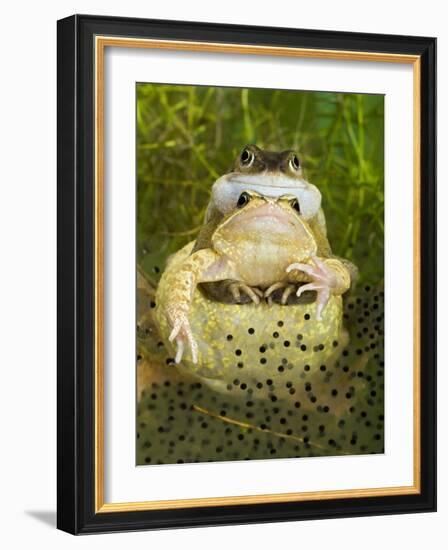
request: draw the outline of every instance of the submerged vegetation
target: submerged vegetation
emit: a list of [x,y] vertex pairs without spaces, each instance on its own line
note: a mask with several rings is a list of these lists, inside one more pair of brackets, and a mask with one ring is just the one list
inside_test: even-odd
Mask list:
[[264,149],[298,149],[306,178],[321,189],[328,228],[329,239],[335,254],[352,260],[360,268],[360,283],[376,283],[383,279],[384,151],[384,96],[362,94],[190,86],[137,84],[137,165],[138,177],[137,246],[138,262],[146,273],[155,279],[164,266],[166,257],[197,236],[213,182],[230,168],[234,158],[246,143],[255,143]]

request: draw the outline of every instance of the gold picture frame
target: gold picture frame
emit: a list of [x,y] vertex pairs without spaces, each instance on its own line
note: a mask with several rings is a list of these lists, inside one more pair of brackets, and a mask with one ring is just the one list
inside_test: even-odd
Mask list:
[[[158,527],[160,519],[151,520],[150,513],[171,511],[171,525],[176,526],[175,512],[199,509],[246,509],[255,505],[270,506],[327,501],[326,516],[331,515],[331,503],[341,503],[348,499],[360,514],[371,512],[368,506],[363,512],[362,503],[376,501],[380,504],[385,498],[404,497],[422,507],[425,499],[426,510],[434,506],[434,494],[428,495],[428,448],[422,449],[422,419],[426,422],[430,415],[427,402],[422,404],[422,383],[428,375],[427,370],[422,377],[422,340],[429,336],[422,334],[422,325],[429,320],[421,318],[422,276],[427,277],[422,261],[422,239],[428,251],[428,211],[423,210],[422,197],[432,193],[434,184],[426,172],[428,158],[422,159],[422,136],[428,138],[428,119],[433,115],[429,112],[427,97],[433,93],[433,76],[428,58],[435,46],[433,39],[427,39],[422,45],[418,40],[390,37],[386,47],[378,48],[379,38],[374,35],[367,40],[365,49],[357,49],[345,34],[324,32],[316,34],[314,45],[309,47],[301,45],[305,41],[299,30],[292,34],[297,45],[284,45],[280,31],[269,29],[271,45],[257,43],[257,28],[244,28],[244,41],[229,42],[229,28],[224,26],[216,41],[206,40],[206,29],[188,26],[175,38],[161,38],[162,31],[171,27],[167,21],[160,29],[157,23],[141,21],[137,35],[133,35],[125,20],[75,16],[59,22],[60,64],[61,89],[66,89],[68,62],[79,48],[78,56],[89,67],[81,71],[77,66],[75,80],[81,81],[88,69],[92,90],[89,101],[93,108],[89,127],[90,137],[89,146],[93,148],[93,192],[91,196],[93,243],[91,258],[93,265],[91,297],[93,301],[92,335],[93,351],[90,367],[92,376],[92,445],[89,462],[91,469],[89,476],[91,509],[75,522],[67,513],[66,495],[60,497],[59,527],[72,532],[112,530],[119,525],[124,529],[131,528],[133,513],[143,513],[142,528]],[[396,63],[413,65],[413,128],[414,162],[413,166],[414,238],[413,295],[414,301],[413,400],[413,484],[409,486],[239,496],[117,503],[105,502],[104,443],[104,196],[104,131],[105,51],[110,48],[133,48],[254,55],[285,56],[332,60]],[[61,476],[67,476],[68,459],[61,457]],[[186,39],[183,35],[191,33],[190,27],[195,30],[198,39]],[[425,147],[424,153],[431,160],[435,149]],[[66,213],[67,205],[61,201],[60,212]],[[66,363],[60,357],[59,368],[66,369]],[[77,364],[74,373],[76,377],[83,365]],[[60,161],[61,172],[67,169],[67,165]],[[61,112],[59,117],[67,119],[69,113]],[[327,41],[328,47],[316,47]],[[300,517],[301,508],[297,508],[296,517]],[[424,439],[428,440],[428,425]],[[425,365],[432,359],[425,357]],[[90,50],[91,60],[86,60]]]

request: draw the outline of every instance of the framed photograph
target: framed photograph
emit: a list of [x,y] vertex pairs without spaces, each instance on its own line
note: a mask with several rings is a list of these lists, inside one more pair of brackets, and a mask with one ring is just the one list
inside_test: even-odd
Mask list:
[[58,22],[58,528],[74,534],[145,529],[247,523],[432,511],[436,509],[436,392],[435,101],[435,38],[393,36],[75,15]]

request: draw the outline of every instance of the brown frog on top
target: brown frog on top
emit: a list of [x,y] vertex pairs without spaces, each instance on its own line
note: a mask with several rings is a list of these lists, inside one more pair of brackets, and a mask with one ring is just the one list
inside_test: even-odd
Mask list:
[[316,321],[326,327],[325,308],[331,296],[339,296],[349,289],[355,269],[349,262],[333,256],[326,234],[325,218],[321,208],[321,197],[317,188],[304,180],[299,159],[294,151],[272,152],[251,145],[245,147],[236,161],[232,171],[215,182],[204,225],[193,246],[189,245],[177,253],[178,257],[171,261],[163,277],[164,294],[162,306],[171,332],[168,338],[177,344],[176,363],[181,361],[186,345],[190,347],[192,362],[198,362],[198,346],[189,321],[190,308],[196,288],[201,284],[219,283],[218,295],[229,291],[235,303],[241,302],[243,294],[255,303],[271,297],[274,292],[282,291],[281,302],[285,305],[293,292],[299,297],[310,290],[316,293]]

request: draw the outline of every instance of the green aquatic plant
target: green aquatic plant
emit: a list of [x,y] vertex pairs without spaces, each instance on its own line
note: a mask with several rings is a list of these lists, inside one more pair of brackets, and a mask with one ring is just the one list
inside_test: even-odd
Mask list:
[[255,143],[264,148],[280,149],[293,148],[299,150],[306,177],[321,189],[330,240],[336,254],[354,261],[360,267],[360,283],[380,281],[383,277],[384,159],[384,101],[381,95],[189,86],[137,84],[137,181],[138,197],[137,214],[138,261],[146,272],[155,276],[164,266],[167,256],[194,238],[198,234],[214,180],[228,170],[232,161],[245,143]]

